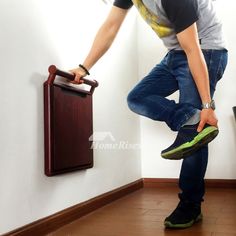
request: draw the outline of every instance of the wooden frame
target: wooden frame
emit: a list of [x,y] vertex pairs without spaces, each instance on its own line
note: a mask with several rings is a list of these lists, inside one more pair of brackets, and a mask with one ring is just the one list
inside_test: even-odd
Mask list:
[[55,65],[49,66],[49,75],[48,79],[44,84],[44,133],[45,155],[45,173],[47,176],[51,176],[73,171],[82,169],[91,168],[93,165],[93,150],[91,149],[92,143],[89,139],[93,132],[92,107],[92,95],[95,89],[98,85],[97,81],[94,81],[83,78],[84,83],[91,86],[89,91],[77,87],[69,86],[68,83],[55,83],[56,76],[61,76],[69,80],[74,80],[74,75],[57,69]]

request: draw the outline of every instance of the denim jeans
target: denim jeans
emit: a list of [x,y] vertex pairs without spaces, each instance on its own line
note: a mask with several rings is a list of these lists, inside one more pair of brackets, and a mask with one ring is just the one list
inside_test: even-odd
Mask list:
[[[178,131],[185,122],[196,113],[197,109],[201,111],[201,100],[197,89],[189,68],[186,54],[180,50],[172,50],[167,53],[163,60],[152,69],[150,73],[139,82],[128,95],[127,100],[129,108],[136,113],[158,121],[164,121],[172,131]],[[182,191],[179,195],[180,199],[196,202],[201,202],[205,193],[204,180],[208,159],[208,146],[206,145],[190,156],[183,160],[179,181],[179,186]],[[211,98],[213,97],[217,83],[222,77],[227,64],[228,54],[226,49],[218,50],[209,49],[205,50],[202,50],[207,65],[209,76]],[[165,98],[179,89],[179,102]]]

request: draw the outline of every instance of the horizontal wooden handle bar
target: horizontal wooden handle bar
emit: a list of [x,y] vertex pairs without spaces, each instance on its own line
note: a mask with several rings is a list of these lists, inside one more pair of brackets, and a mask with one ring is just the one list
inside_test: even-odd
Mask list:
[[[50,80],[49,83],[53,83],[53,82],[55,78],[55,75],[58,75],[68,79],[72,81],[73,79],[74,81],[75,75],[68,72],[63,71],[58,69],[55,65],[50,65],[52,66],[49,66],[48,70],[51,76],[49,78]],[[96,87],[98,86],[98,82],[95,80],[91,80],[84,78],[82,78],[84,84],[90,85],[91,87],[90,93],[92,94],[95,88]],[[50,79],[52,78],[54,78],[54,79]]]

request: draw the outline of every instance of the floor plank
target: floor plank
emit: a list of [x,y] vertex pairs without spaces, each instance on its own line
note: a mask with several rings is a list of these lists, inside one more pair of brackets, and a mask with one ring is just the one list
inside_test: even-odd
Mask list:
[[168,214],[175,208],[178,202],[177,196],[178,192],[178,188],[168,187],[164,187],[160,188],[144,188],[126,196],[91,213],[47,235],[50,236],[173,236],[236,236],[236,189],[208,189],[206,193],[205,200],[202,207],[204,218],[202,222],[196,224],[191,228],[183,230],[166,230],[163,225],[163,221]]

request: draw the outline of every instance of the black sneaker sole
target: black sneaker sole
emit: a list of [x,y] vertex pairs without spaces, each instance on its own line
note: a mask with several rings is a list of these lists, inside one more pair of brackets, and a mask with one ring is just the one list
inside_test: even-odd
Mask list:
[[190,221],[190,222],[182,224],[181,223],[179,224],[174,224],[169,221],[165,221],[164,224],[166,228],[182,229],[191,227],[193,224],[198,222],[202,220],[203,216],[202,214],[199,214],[197,218]]
[[170,151],[163,153],[161,153],[161,156],[165,159],[174,160],[178,160],[183,159],[191,155],[199,149],[210,142],[218,135],[219,131],[216,127],[211,126],[206,128],[197,135],[192,141],[185,143],[178,147]]

